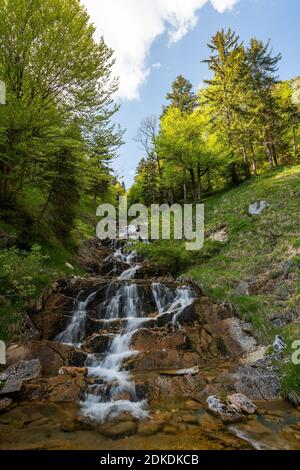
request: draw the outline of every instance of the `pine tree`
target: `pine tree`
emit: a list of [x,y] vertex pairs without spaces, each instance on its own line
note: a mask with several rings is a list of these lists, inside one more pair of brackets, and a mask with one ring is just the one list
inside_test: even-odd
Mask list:
[[202,61],[208,64],[209,68],[214,74],[212,80],[204,80],[209,86],[205,93],[206,98],[211,107],[212,116],[220,138],[223,142],[224,146],[228,153],[229,166],[229,177],[233,187],[239,183],[238,165],[241,159],[236,149],[237,141],[237,128],[239,121],[239,115],[240,105],[243,98],[243,82],[245,73],[244,62],[245,51],[243,46],[240,42],[239,37],[230,29],[226,32],[223,30],[216,33],[211,42],[208,46],[211,51],[211,55],[207,60]]
[[171,103],[166,107],[164,108],[164,112],[170,107],[174,107],[178,108],[181,112],[186,113],[191,113],[197,106],[197,98],[196,94],[191,90],[193,90],[193,86],[190,81],[185,78],[180,74],[172,84],[172,91],[166,94],[166,99]]

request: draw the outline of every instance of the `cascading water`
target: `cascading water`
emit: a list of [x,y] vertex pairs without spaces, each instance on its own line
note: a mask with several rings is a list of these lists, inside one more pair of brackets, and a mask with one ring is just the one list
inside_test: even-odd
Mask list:
[[[88,354],[86,365],[88,369],[88,386],[81,402],[82,411],[84,415],[100,422],[104,421],[108,418],[112,418],[123,412],[127,412],[139,419],[145,418],[148,414],[146,401],[137,399],[134,380],[128,371],[123,368],[124,361],[139,353],[131,349],[133,335],[149,321],[156,319],[144,317],[143,306],[143,297],[138,284],[133,280],[139,267],[136,252],[127,253],[115,242],[114,253],[104,260],[110,263],[111,261],[124,263],[130,266],[121,273],[118,279],[112,279],[106,291],[106,299],[99,303],[96,311],[98,317],[102,319],[103,323],[108,325],[115,320],[122,319],[120,330],[109,335],[111,339],[105,354]],[[156,318],[169,314],[171,322],[176,323],[181,312],[194,301],[194,296],[191,288],[184,286],[179,287],[175,290],[160,283],[151,283],[152,302],[158,314]],[[77,302],[72,318],[68,326],[56,339],[62,342],[71,343],[79,347],[85,333],[85,325],[87,318],[87,309],[96,296],[97,291],[88,296],[84,302]]]
[[178,321],[180,315],[185,308],[192,304],[195,299],[195,296],[191,287],[187,286],[181,286],[177,288],[175,292],[170,289],[162,284],[158,283],[153,283],[151,288],[159,314],[158,316],[160,316],[168,314],[172,314],[172,323],[175,325]]
[[71,320],[64,331],[57,335],[55,339],[63,343],[67,344],[71,344],[76,346],[80,346],[80,342],[83,336],[84,332],[84,327],[86,320],[86,310],[90,302],[92,301],[96,294],[96,292],[94,292],[88,296],[85,301],[80,301],[76,300],[76,304]]

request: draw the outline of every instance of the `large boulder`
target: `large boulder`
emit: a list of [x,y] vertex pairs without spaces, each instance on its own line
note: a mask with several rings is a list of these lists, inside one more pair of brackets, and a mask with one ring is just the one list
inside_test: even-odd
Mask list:
[[249,215],[252,216],[257,216],[261,215],[262,212],[269,207],[269,205],[266,201],[262,200],[261,200],[250,204],[248,210]]
[[65,329],[72,315],[74,304],[74,299],[70,297],[66,296],[59,292],[51,292],[42,303],[42,305],[31,306],[32,312],[30,313],[30,317],[40,334],[41,338],[49,339],[51,340],[58,336],[56,335]]
[[7,362],[9,366],[19,361],[26,361],[34,359],[39,359],[41,366],[41,371],[44,376],[52,376],[57,375],[60,368],[65,365],[76,366],[83,366],[86,358],[86,354],[78,348],[60,343],[46,340],[39,341],[31,341],[18,345],[11,346],[7,351]]
[[0,380],[5,382],[3,386],[0,391],[0,395],[4,396],[18,394],[22,390],[24,382],[29,381],[36,378],[40,376],[41,372],[41,365],[39,359],[35,359],[28,361],[22,361],[7,368],[4,373],[0,375]]
[[208,396],[207,401],[208,410],[220,418],[223,422],[227,423],[231,423],[240,421],[244,420],[247,415],[255,414],[256,410],[256,407],[252,401],[245,396],[241,394],[232,394],[223,399],[217,396]]
[[252,363],[242,365],[237,368],[231,376],[231,379],[237,392],[245,395],[252,400],[271,400],[280,399],[281,395],[281,388],[279,375],[273,364],[274,358],[273,356],[269,356]]
[[46,403],[50,402],[54,403],[69,402],[75,403],[80,401],[85,386],[84,369],[82,372],[67,374],[61,374],[55,377],[36,379],[24,384],[21,396],[23,400],[32,401],[37,401]]

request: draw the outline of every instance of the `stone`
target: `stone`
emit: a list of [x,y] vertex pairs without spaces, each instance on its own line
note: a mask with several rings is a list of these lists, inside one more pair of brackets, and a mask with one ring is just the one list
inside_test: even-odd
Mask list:
[[273,400],[280,399],[281,395],[281,388],[279,375],[273,364],[274,356],[266,356],[266,357],[253,363],[242,365],[230,375],[229,379],[234,385],[236,392],[245,395],[251,400]]
[[194,367],[186,369],[174,370],[160,372],[161,375],[177,376],[181,376],[192,375],[190,376],[196,375],[199,373],[200,369],[197,365],[196,367]]
[[208,410],[221,419],[225,423],[233,423],[244,420],[243,414],[238,411],[235,406],[234,406],[229,403],[225,403],[222,399],[216,396],[209,396],[207,399]]
[[269,205],[266,201],[262,200],[261,201],[257,201],[249,205],[248,212],[250,216],[257,216],[261,215],[262,212],[269,207]]
[[229,238],[226,228],[223,228],[219,230],[210,235],[210,237],[209,238],[214,241],[220,242],[221,243],[225,243],[227,242]]
[[249,414],[253,414],[256,412],[256,408],[255,404],[244,395],[240,394],[233,394],[229,396],[227,396],[227,401],[232,405],[234,405],[239,412],[243,412]]
[[83,391],[85,387],[85,381],[83,375],[78,374],[74,377],[67,375],[61,375],[54,377],[37,379],[25,384],[22,391],[22,398],[31,401],[50,402],[55,403],[72,402],[74,403],[79,402]]
[[146,421],[144,422],[140,422],[138,426],[138,434],[145,436],[149,436],[158,433],[162,426],[162,423],[158,421]]
[[286,396],[286,398],[293,406],[298,407],[300,406],[300,393],[296,391],[289,391]]
[[168,425],[163,428],[163,432],[167,434],[175,434],[177,431],[177,429],[173,426]]
[[286,347],[286,344],[284,338],[278,335],[275,338],[273,345],[273,348],[276,353],[282,352]]
[[198,420],[199,418],[195,415],[184,415],[182,416],[182,420],[184,423],[193,424],[198,424]]
[[14,401],[10,398],[3,398],[5,399],[0,399],[0,412],[1,412],[7,409],[13,402]]
[[205,413],[198,418],[198,423],[201,428],[207,432],[217,432],[225,426],[220,421],[209,414],[205,412]]
[[69,375],[72,377],[74,377],[78,375],[82,375],[85,377],[87,376],[88,370],[86,367],[81,367],[83,368],[77,367],[64,366],[59,369],[59,375]]
[[249,284],[246,282],[240,282],[237,287],[237,293],[240,295],[248,296],[250,295],[250,291]]
[[117,424],[107,423],[100,427],[100,432],[105,436],[114,439],[121,439],[121,438],[135,434],[137,430],[137,423],[133,421],[125,421]]
[[71,366],[80,366],[84,365],[87,354],[71,345],[66,345],[61,343],[48,341],[49,340],[41,340],[39,341],[29,341],[23,344],[8,348],[7,353],[7,362],[9,365],[22,360],[38,359],[40,361],[42,368],[42,375],[47,376],[53,376],[57,375],[60,368],[67,364]]
[[186,409],[191,410],[197,410],[201,408],[202,408],[201,404],[193,400],[188,400],[187,402],[186,400],[185,406],[186,404]]
[[40,334],[38,330],[36,328],[33,322],[29,316],[30,315],[24,314],[23,314],[21,323],[20,332],[23,337],[33,340],[39,340],[40,338]]
[[105,353],[107,350],[112,339],[112,335],[100,335],[94,334],[96,335],[93,335],[89,338],[82,344],[82,348],[87,351],[91,353]]
[[0,391],[0,395],[9,395],[17,393],[21,391],[24,381],[29,381],[36,378],[40,376],[41,372],[41,365],[39,359],[34,359],[29,361],[21,361],[18,363],[7,368],[4,373],[3,376],[5,383]]
[[66,262],[65,265],[68,269],[73,270],[74,270],[73,264],[72,266],[70,263]]

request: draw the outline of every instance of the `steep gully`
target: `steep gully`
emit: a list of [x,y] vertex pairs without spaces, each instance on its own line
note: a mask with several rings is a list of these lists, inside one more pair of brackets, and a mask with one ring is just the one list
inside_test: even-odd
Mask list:
[[[39,359],[42,367],[42,376],[28,382],[5,413],[0,415],[0,448],[54,449],[197,449],[298,448],[300,414],[278,398],[276,379],[267,367],[256,377],[259,367],[241,366],[241,357],[255,355],[259,350],[248,326],[243,324],[236,318],[228,305],[214,303],[202,291],[200,287],[189,280],[171,278],[167,273],[158,271],[120,242],[101,242],[95,240],[90,242],[82,256],[82,266],[90,272],[90,277],[59,281],[31,312],[31,320],[39,332],[39,340],[30,341],[9,351],[9,361]],[[206,399],[210,394],[245,393],[258,404],[259,413],[245,422],[228,426],[207,412]]]
[[[88,376],[96,379],[88,386],[81,403],[83,415],[103,422],[109,416],[113,417],[123,412],[128,412],[138,419],[146,418],[148,414],[146,400],[138,400],[136,393],[134,380],[128,371],[123,369],[123,362],[138,353],[131,349],[132,338],[139,331],[146,327],[149,323],[167,316],[174,329],[179,327],[180,314],[195,300],[196,294],[190,286],[184,285],[172,289],[161,283],[152,282],[150,287],[155,306],[156,317],[145,317],[143,293],[137,284],[133,280],[140,268],[135,252],[124,252],[118,243],[112,243],[113,253],[104,260],[104,264],[112,263],[113,267],[109,274],[116,274],[118,263],[130,266],[122,271],[117,280],[110,280],[104,301],[97,305],[97,316],[103,321],[104,329],[110,331],[110,325],[116,320],[122,319],[122,323],[116,333],[109,332],[109,343],[104,355],[93,353],[89,354],[85,364],[88,369]],[[66,329],[57,336],[56,340],[79,347],[81,346],[80,341],[86,336],[85,327],[87,316],[87,308],[97,295],[97,290],[86,297],[85,301],[78,301],[72,318]],[[127,399],[121,399],[124,395]]]

